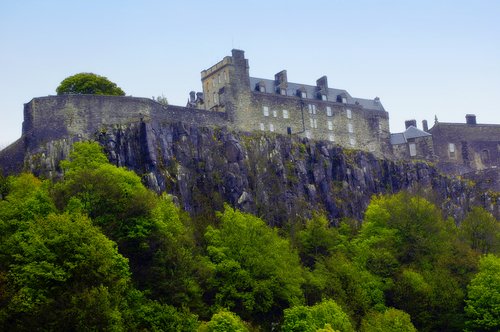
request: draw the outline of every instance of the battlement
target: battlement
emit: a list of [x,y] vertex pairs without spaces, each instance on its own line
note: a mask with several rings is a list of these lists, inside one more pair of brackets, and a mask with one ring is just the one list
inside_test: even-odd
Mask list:
[[207,69],[202,71],[201,74],[201,76],[202,80],[210,76],[214,73],[218,71],[224,67],[233,63],[232,59],[233,58],[229,56],[225,56],[221,61]]

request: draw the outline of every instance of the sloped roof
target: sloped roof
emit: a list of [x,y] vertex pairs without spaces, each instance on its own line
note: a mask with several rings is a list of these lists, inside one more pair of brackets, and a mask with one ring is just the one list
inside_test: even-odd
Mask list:
[[[338,94],[346,98],[348,104],[358,104],[364,108],[370,110],[385,111],[385,110],[381,103],[371,99],[355,98],[350,95],[346,90],[333,88],[328,88],[327,97],[328,101],[336,102]],[[301,89],[305,90],[308,99],[316,99],[318,91],[317,86],[308,85],[288,82],[286,92],[288,96],[296,96],[297,90]],[[267,93],[275,93],[275,81],[273,80],[250,77],[250,81],[251,89],[253,90],[259,82],[264,85]]]
[[421,137],[432,136],[432,135],[428,133],[413,126],[409,126],[404,132],[400,133],[391,134],[391,144],[395,145],[399,144],[403,144],[407,142],[408,139],[416,138]]
[[458,135],[467,141],[500,141],[500,124],[474,124],[458,123],[454,123],[436,122],[433,127],[428,130],[433,136],[438,137],[455,137]]

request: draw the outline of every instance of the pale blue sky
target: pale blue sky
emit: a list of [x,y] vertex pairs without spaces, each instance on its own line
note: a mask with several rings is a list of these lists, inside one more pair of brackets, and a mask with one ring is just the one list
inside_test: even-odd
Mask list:
[[243,49],[250,63],[250,76],[272,78],[276,72],[286,68],[289,81],[314,85],[317,78],[327,74],[330,87],[345,89],[354,97],[373,98],[378,95],[390,116],[391,132],[402,131],[404,119],[428,120],[431,125],[436,114],[442,122],[464,122],[466,113],[475,113],[479,123],[500,123],[500,21],[500,1],[488,0],[464,1],[459,0],[371,1],[342,0],[318,1],[216,1],[89,0],[85,1],[27,0],[0,0],[0,148],[21,136],[23,105],[34,97],[55,94],[55,89],[64,78],[79,72],[93,72],[107,77],[118,84],[128,95],[148,97],[164,94],[171,104],[185,105],[190,90],[201,91],[200,72],[229,54],[232,48]]

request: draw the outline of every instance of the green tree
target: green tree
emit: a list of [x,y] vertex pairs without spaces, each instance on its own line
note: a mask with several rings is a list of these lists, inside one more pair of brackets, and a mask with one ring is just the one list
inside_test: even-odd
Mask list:
[[197,310],[202,310],[201,293],[199,278],[205,278],[204,265],[195,253],[195,245],[191,231],[183,222],[180,211],[167,195],[158,196],[146,188],[135,173],[109,164],[99,145],[94,142],[76,142],[68,160],[61,163],[65,178],[55,186],[54,193],[60,209],[68,211],[77,211],[87,214],[95,224],[99,226],[108,237],[117,242],[120,252],[130,260],[130,265],[137,287],[149,293],[153,298],[172,305],[188,307]]
[[105,95],[121,96],[125,95],[124,91],[105,77],[90,73],[79,73],[64,79],[57,88],[56,91],[58,95],[69,94],[82,94]]
[[385,308],[385,304],[384,293],[385,287],[380,277],[376,276],[347,259],[342,253],[336,253],[331,256],[317,262],[312,273],[315,278],[317,285],[319,294],[324,298],[330,298],[340,305],[356,324],[360,323],[361,319],[366,313],[374,308],[380,310]]
[[[474,257],[458,240],[457,228],[451,220],[443,220],[440,211],[432,204],[423,198],[405,193],[374,197],[365,214],[365,219],[358,237],[354,240],[355,261],[358,265],[383,278],[386,284],[385,293],[388,305],[404,310],[411,316],[416,328],[423,331],[446,330],[459,330],[463,328],[463,304],[466,282],[474,268]],[[457,262],[463,263],[457,266]]]
[[327,331],[331,328],[342,332],[349,332],[354,331],[348,316],[336,302],[332,300],[326,300],[313,306],[297,306],[284,310],[284,320],[282,326],[282,331],[287,332],[314,332],[320,329],[326,329]]
[[235,314],[229,311],[221,310],[213,315],[210,321],[204,324],[199,327],[198,332],[245,332],[249,331],[242,320]]
[[500,331],[500,258],[492,254],[488,254],[480,259],[479,266],[479,271],[473,279],[468,287],[467,297],[465,311],[467,315],[468,319],[466,323],[469,331]]
[[226,206],[224,212],[219,215],[220,223],[220,228],[208,227],[206,234],[208,255],[210,259],[213,272],[213,276],[210,280],[209,294],[212,294],[211,301],[216,305],[230,309],[245,319],[257,322],[267,321],[271,322],[279,318],[283,309],[302,302],[302,292],[300,287],[304,280],[301,267],[297,253],[291,250],[289,241],[281,238],[276,231],[267,226],[262,220],[252,215],[243,213]]
[[115,244],[104,236],[88,219],[80,215],[56,215],[52,214],[44,218],[36,218],[17,231],[7,241],[8,252],[3,252],[9,262],[9,269],[4,272],[3,279],[6,286],[0,296],[1,307],[0,312],[0,325],[2,330],[46,329],[45,330],[119,329],[123,328],[122,301],[130,282],[127,260],[119,254]]
[[491,253],[500,253],[500,223],[489,213],[483,207],[474,207],[467,215],[460,225],[460,232],[463,239],[474,249],[484,254]]
[[403,311],[392,308],[388,308],[387,310],[382,313],[380,312],[373,312],[369,314],[364,317],[362,322],[360,331],[363,332],[418,332],[412,323],[409,315]]

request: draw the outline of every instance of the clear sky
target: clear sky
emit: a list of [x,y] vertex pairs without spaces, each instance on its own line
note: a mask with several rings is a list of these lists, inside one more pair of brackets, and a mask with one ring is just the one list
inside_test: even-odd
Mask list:
[[107,77],[118,84],[128,95],[147,97],[165,95],[171,104],[185,105],[190,90],[201,91],[200,72],[230,54],[232,48],[243,49],[250,64],[250,76],[272,79],[279,70],[287,69],[289,81],[314,85],[317,78],[327,74],[330,87],[345,89],[354,97],[371,98],[378,96],[390,116],[391,132],[403,131],[405,119],[428,120],[431,126],[436,115],[441,122],[464,122],[466,113],[475,113],[479,123],[500,123],[500,104],[496,102],[500,95],[500,0],[420,0],[410,1],[394,0],[238,1],[212,1],[92,0],[81,1],[61,0],[0,0],[0,148],[20,137],[23,117],[23,104],[35,97],[55,94],[55,89],[65,77],[81,72],[93,72]]

